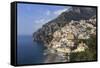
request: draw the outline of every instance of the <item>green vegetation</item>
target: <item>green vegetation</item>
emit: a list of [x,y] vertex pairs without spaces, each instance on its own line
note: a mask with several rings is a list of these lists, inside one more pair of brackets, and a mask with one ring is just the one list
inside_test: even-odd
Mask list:
[[81,40],[79,41],[84,41],[88,47],[88,50],[87,48],[85,52],[72,53],[70,56],[70,61],[87,61],[96,60],[97,55],[95,54],[97,54],[96,51],[96,36],[95,35],[91,35],[91,37],[89,39],[85,40]]
[[93,28],[88,27],[85,29],[90,30]]

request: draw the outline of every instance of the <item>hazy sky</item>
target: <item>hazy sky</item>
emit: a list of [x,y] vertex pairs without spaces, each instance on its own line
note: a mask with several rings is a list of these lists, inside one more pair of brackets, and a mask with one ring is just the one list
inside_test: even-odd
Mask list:
[[68,7],[64,6],[61,6],[47,5],[28,4],[19,3],[17,6],[17,22],[18,20],[17,25],[18,35],[31,35],[37,30],[42,27],[42,25],[55,18],[63,12],[67,10],[69,7],[67,6]]

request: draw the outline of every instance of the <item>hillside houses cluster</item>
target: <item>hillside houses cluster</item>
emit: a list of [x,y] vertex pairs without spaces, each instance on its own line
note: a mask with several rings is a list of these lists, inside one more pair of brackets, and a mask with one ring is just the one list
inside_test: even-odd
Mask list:
[[[55,53],[64,58],[67,56],[67,57],[66,61],[70,61],[70,54],[76,52],[84,52],[87,48],[88,50],[88,47],[85,42],[81,41],[82,42],[76,42],[81,39],[86,39],[90,38],[90,35],[93,34],[95,35],[96,33],[96,28],[93,24],[92,26],[92,18],[91,20],[87,20],[73,21],[73,20],[68,24],[67,24],[62,28],[61,28],[53,33],[53,38],[51,42],[49,43],[48,50],[47,52],[51,53]],[[94,20],[93,21],[94,23]],[[95,21],[96,23],[96,20]]]

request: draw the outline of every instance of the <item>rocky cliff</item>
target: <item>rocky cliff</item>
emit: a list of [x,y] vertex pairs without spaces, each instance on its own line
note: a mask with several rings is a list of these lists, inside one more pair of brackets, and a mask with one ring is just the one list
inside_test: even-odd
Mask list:
[[[45,44],[47,45],[52,41],[53,37],[53,33],[58,30],[65,26],[65,25],[69,23],[73,20],[75,21],[84,20],[88,20],[92,17],[96,15],[96,9],[95,8],[83,7],[73,7],[68,10],[70,11],[66,11],[64,12],[55,19],[43,25],[42,28],[38,29],[33,35],[34,40],[37,41],[41,41]],[[94,23],[93,23],[94,25],[96,24]]]

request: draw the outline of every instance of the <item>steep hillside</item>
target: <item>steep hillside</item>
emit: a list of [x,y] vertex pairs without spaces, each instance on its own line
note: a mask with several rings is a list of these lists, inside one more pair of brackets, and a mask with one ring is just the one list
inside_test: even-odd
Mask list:
[[44,51],[44,55],[46,55],[47,56],[45,61],[43,62],[47,63],[62,62],[79,61],[89,61],[96,60],[96,30],[97,29],[96,26],[96,8],[82,7],[73,7],[67,11],[64,12],[55,19],[43,25],[42,28],[41,28],[33,34],[33,37],[35,41],[39,41],[43,42],[46,48]]
[[83,20],[87,20],[91,18],[92,16],[96,15],[96,9],[95,8],[83,7],[71,7],[73,8],[69,9],[71,11],[66,11],[64,12],[55,19],[43,25],[42,28],[38,29],[33,35],[34,40],[39,41],[41,41],[46,44],[50,44],[49,43],[53,38],[53,33],[63,27],[65,27],[63,26],[69,23],[69,22],[73,20],[76,21]]

